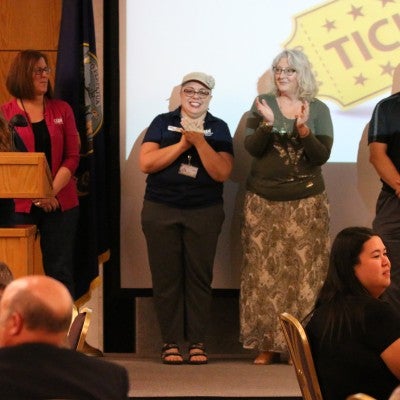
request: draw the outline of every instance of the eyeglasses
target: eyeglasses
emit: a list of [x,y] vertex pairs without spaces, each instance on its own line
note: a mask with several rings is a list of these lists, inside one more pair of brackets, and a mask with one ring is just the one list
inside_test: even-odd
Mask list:
[[184,87],[183,92],[187,97],[192,97],[196,94],[202,99],[207,97],[210,93],[210,91],[203,89],[196,90],[192,88],[185,88]]
[[296,71],[295,69],[291,68],[287,68],[273,67],[273,71],[275,75],[279,75],[283,72],[285,76],[291,77]]
[[38,67],[33,70],[33,73],[37,76],[41,76],[43,73],[44,72],[49,74],[51,72],[51,68],[47,67],[42,68]]

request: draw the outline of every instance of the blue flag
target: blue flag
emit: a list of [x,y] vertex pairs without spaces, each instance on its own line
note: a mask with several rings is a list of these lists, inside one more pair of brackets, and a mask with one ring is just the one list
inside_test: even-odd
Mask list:
[[63,0],[55,83],[55,97],[65,100],[70,104],[74,112],[81,142],[80,161],[76,174],[79,198],[80,216],[76,246],[74,278],[75,278],[75,297],[78,302],[84,302],[90,294],[90,288],[99,274],[98,266],[100,262],[107,261],[109,256],[106,220],[105,171],[105,151],[103,127],[103,118],[96,51],[92,0]]

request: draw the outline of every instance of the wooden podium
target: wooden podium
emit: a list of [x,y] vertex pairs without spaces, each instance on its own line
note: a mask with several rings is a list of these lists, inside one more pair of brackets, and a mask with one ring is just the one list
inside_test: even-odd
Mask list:
[[52,196],[52,176],[44,153],[28,152],[0,152],[0,198],[43,198]]
[[36,273],[41,273],[40,265],[36,265],[35,262],[38,256],[40,255],[36,254],[37,249],[35,245],[36,235],[37,230],[35,225],[16,225],[18,226],[4,228],[0,228],[0,257],[11,269],[15,278]]
[[[26,152],[0,152],[0,198],[29,198],[29,199],[50,197],[52,194],[52,177],[44,153]],[[18,225],[9,227],[0,227],[0,259],[8,264],[16,278],[25,275],[32,274],[43,273],[40,250],[36,234],[37,230],[35,225]]]

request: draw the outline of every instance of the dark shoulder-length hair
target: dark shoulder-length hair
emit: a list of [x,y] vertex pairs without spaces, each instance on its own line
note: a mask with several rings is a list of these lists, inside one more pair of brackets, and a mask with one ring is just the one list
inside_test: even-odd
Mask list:
[[349,305],[349,298],[373,298],[355,275],[355,267],[360,261],[360,253],[362,252],[364,244],[373,236],[379,236],[369,228],[365,227],[348,227],[338,233],[332,245],[331,249],[329,265],[327,276],[317,298],[315,309],[324,306],[327,311],[327,316],[324,334],[331,338],[341,336],[345,327],[350,332],[355,320],[359,324],[363,325],[364,316],[362,302],[353,302]]
[[[6,80],[6,85],[7,89],[12,96],[23,99],[33,99],[35,96],[33,74],[36,63],[42,58],[45,60],[47,66],[49,66],[48,58],[45,53],[35,50],[23,50],[16,55],[10,67]],[[53,91],[50,79],[49,82],[47,91],[45,95],[49,98],[53,98]]]

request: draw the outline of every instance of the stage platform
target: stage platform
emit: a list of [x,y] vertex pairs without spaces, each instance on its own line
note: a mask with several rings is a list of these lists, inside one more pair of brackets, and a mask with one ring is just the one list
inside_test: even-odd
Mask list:
[[257,400],[268,399],[291,400],[301,399],[301,393],[296,378],[293,366],[285,364],[275,364],[264,366],[254,365],[251,358],[222,355],[210,355],[210,362],[205,365],[164,365],[158,357],[148,358],[140,358],[133,355],[107,354],[103,357],[108,360],[124,366],[128,371],[131,385],[129,395],[130,399],[139,400],[160,399],[208,399],[252,399]]

